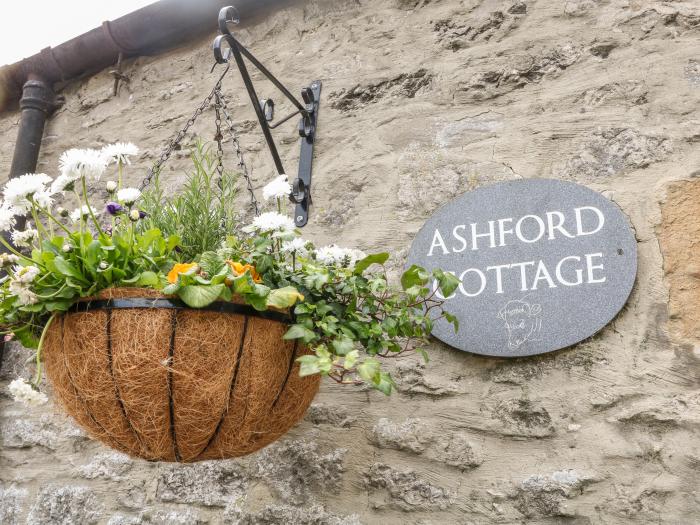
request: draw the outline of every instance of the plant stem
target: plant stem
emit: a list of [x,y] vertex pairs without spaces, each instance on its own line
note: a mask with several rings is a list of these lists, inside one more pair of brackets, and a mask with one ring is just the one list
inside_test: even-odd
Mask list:
[[74,191],[76,197],[78,201],[78,208],[80,217],[79,230],[81,242],[81,254],[82,252],[82,239],[83,227],[82,206],[82,201],[80,196],[77,190],[75,188]]
[[67,286],[65,283],[62,287],[52,294],[45,296],[37,294],[35,295],[39,298],[42,299],[49,299],[54,297],[63,291]]
[[82,186],[84,199],[89,213],[98,232],[101,238],[105,238],[106,236],[102,230],[99,224],[89,203],[87,195],[87,187],[85,177],[82,177],[81,182],[82,180]]
[[117,160],[118,168],[118,187],[117,185],[118,190],[122,190],[122,164],[121,160]]
[[48,320],[42,332],[39,342],[36,354],[36,373],[34,379],[33,384],[38,388],[42,378],[42,373],[41,354],[44,341],[47,333],[51,325],[57,314],[55,312]]
[[[38,209],[44,213],[64,231],[70,236],[72,232],[66,228],[64,224],[62,223],[52,214],[50,212],[47,208],[43,208],[37,205]],[[51,231],[51,235],[53,236],[53,228]],[[49,224],[51,225],[51,221]]]
[[32,216],[34,219],[39,237],[39,246],[41,247],[43,243],[43,239],[42,232],[45,236],[47,233],[43,225],[39,219],[36,211],[36,207],[32,199],[30,202],[32,206],[31,209]]
[[24,255],[18,251],[9,243],[7,241],[4,236],[0,235],[0,241],[9,251],[15,255],[28,261],[39,266],[44,267],[43,265]]

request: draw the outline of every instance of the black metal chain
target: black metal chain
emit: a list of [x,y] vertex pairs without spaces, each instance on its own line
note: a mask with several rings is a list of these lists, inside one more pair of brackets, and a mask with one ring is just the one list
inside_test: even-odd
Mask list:
[[221,104],[220,95],[220,91],[216,90],[215,93],[215,102],[214,106],[215,112],[215,124],[216,130],[215,135],[215,139],[217,147],[216,169],[218,174],[217,181],[217,185],[220,191],[223,191],[223,172],[224,174],[223,157],[224,153],[222,144],[223,138],[221,127],[221,117],[220,110]]
[[220,111],[223,115],[228,127],[228,131],[231,136],[232,142],[238,161],[238,166],[241,170],[246,182],[247,189],[250,195],[252,205],[256,216],[260,215],[259,205],[254,192],[252,182],[247,165],[245,163],[240,145],[237,136],[233,122],[228,110],[228,106],[225,98],[219,90],[218,99],[221,103]]
[[178,132],[163,151],[158,159],[141,183],[140,188],[142,191],[151,183],[154,176],[162,167],[185,136],[187,132],[197,119],[209,105],[214,95],[215,91],[213,90],[196,110],[183,127]]
[[212,90],[180,130],[169,143],[141,183],[140,189],[144,190],[151,182],[156,173],[161,169],[181,142],[189,129],[210,104],[214,101],[216,132],[215,139],[217,146],[217,170],[218,174],[217,185],[221,191],[223,183],[222,179],[224,170],[223,161],[223,134],[221,128],[221,114],[223,114],[232,142],[238,162],[238,166],[241,170],[246,181],[247,189],[250,195],[252,205],[256,216],[259,215],[259,205],[254,192],[248,168],[245,162],[232,119],[229,113],[227,104],[221,89],[223,80],[231,67],[227,65],[225,70],[220,76]]

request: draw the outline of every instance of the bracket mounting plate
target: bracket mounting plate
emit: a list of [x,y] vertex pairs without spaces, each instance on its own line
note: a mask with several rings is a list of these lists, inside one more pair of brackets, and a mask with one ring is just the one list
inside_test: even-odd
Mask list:
[[[299,162],[298,178],[304,190],[302,200],[296,204],[294,219],[297,227],[302,227],[307,224],[310,205],[312,201],[310,190],[311,185],[313,154],[317,127],[320,97],[322,84],[320,80],[314,80],[308,88],[313,98],[308,102],[307,107],[309,111],[308,117],[302,117],[299,126],[299,130],[301,137],[301,148]],[[311,134],[307,134],[310,125]]]

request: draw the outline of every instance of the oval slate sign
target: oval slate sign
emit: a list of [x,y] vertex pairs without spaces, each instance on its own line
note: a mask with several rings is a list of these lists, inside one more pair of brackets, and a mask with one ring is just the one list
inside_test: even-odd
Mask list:
[[613,319],[626,302],[634,284],[637,268],[637,254],[635,237],[628,220],[617,205],[598,193],[575,183],[544,179],[531,179],[494,184],[462,195],[438,210],[423,226],[411,247],[409,262],[429,269],[440,268],[454,273],[461,282],[456,292],[447,299],[445,308],[459,319],[460,329],[456,332],[450,324],[441,320],[435,324],[433,335],[453,347],[478,354],[509,357],[533,355],[552,351],[572,345],[595,334]]

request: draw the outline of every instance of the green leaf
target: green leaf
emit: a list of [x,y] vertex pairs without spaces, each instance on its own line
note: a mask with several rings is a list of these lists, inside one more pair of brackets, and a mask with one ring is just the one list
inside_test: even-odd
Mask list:
[[376,264],[383,265],[389,258],[389,253],[379,253],[377,254],[371,254],[362,259],[356,263],[354,269],[354,273],[358,275],[362,274],[370,265]]
[[164,287],[162,291],[163,295],[173,295],[177,293],[179,291],[180,287],[179,283],[173,283],[175,284],[170,284]]
[[47,311],[51,312],[56,311],[66,311],[72,306],[73,302],[72,300],[68,300],[64,301],[51,301],[44,303],[45,307],[46,307]]
[[149,271],[144,271],[140,276],[137,283],[141,286],[156,288],[156,289],[160,287],[160,280],[158,276],[155,272]]
[[199,262],[201,268],[210,278],[219,273],[226,263],[222,257],[218,253],[211,251],[205,252],[201,255]]
[[409,269],[405,271],[401,277],[401,283],[404,290],[406,290],[417,285],[423,286],[429,281],[429,273],[423,268],[414,264]]
[[310,375],[316,374],[320,372],[319,362],[319,358],[317,356],[309,355],[305,355],[295,360],[300,363],[300,367],[299,374],[302,378]]
[[390,395],[393,387],[395,387],[395,383],[389,374],[385,372],[381,372],[379,376],[379,381],[374,384],[375,388],[383,393],[388,396]]
[[445,272],[440,269],[435,269],[433,272],[434,277],[437,279],[439,285],[440,291],[445,298],[450,297],[461,283],[459,279],[453,274],[448,272]]
[[58,256],[52,261],[56,269],[63,275],[68,277],[72,277],[80,281],[87,282],[83,275],[78,271],[78,269],[69,262],[65,260],[62,256]]
[[270,288],[264,285],[254,284],[253,289],[251,293],[245,295],[245,298],[248,303],[256,309],[260,311],[265,311],[267,308],[267,298],[270,293]]
[[235,293],[243,295],[253,293],[255,284],[249,272],[245,272],[244,274],[240,276],[233,279],[233,288]]
[[25,347],[34,349],[38,348],[39,340],[28,328],[22,328],[14,332],[16,339]]
[[281,309],[285,309],[290,307],[297,303],[297,301],[304,301],[304,296],[299,293],[297,289],[291,286],[286,287],[272,290],[267,297],[266,303],[268,307],[273,307]]
[[336,355],[344,356],[349,353],[353,349],[354,345],[354,341],[348,337],[343,337],[335,339],[330,343]]
[[426,364],[429,362],[429,356],[426,350],[422,348],[417,348],[416,351],[418,353],[423,357],[423,359]]
[[368,358],[360,364],[357,368],[358,373],[362,379],[370,383],[377,383],[379,379],[380,368],[381,366],[379,361],[373,358]]
[[207,306],[215,301],[221,293],[224,287],[223,283],[218,285],[199,286],[193,285],[188,285],[179,290],[178,295],[187,305],[193,308],[201,308]]
[[283,337],[286,340],[301,339],[303,343],[307,344],[317,337],[316,336],[315,332],[300,324],[292,324]]
[[452,324],[454,325],[455,331],[459,331],[459,320],[453,315],[443,310],[443,314],[446,320]]
[[353,350],[348,353],[345,357],[343,365],[346,370],[352,369],[355,365],[359,357],[359,350]]

